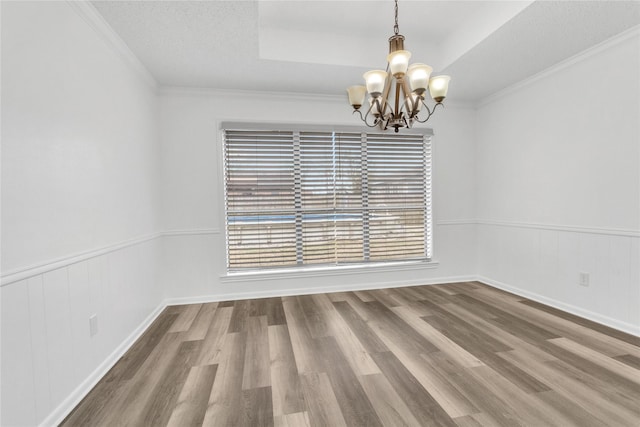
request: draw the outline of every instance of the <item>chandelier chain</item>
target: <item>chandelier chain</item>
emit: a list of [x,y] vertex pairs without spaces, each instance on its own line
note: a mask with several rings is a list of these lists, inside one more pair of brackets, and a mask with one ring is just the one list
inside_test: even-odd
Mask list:
[[397,35],[399,34],[398,15],[398,0],[395,0],[395,21],[394,30],[394,34]]

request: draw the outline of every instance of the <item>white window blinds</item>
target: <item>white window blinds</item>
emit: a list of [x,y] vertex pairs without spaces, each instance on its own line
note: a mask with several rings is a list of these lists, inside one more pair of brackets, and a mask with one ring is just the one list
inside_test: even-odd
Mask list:
[[225,129],[224,133],[225,191],[227,247],[227,263],[229,271],[312,265],[331,265],[431,258],[431,150],[430,135],[369,133],[338,131],[286,131]]

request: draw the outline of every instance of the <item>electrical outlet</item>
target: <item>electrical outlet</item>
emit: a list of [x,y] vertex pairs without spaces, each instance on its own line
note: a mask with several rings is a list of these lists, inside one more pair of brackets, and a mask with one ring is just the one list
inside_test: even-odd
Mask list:
[[95,336],[98,332],[98,323],[97,314],[93,314],[95,315],[90,316],[89,320],[90,332],[90,336]]
[[590,282],[590,277],[589,273],[583,272],[582,271],[579,275],[579,285],[586,287],[588,287]]

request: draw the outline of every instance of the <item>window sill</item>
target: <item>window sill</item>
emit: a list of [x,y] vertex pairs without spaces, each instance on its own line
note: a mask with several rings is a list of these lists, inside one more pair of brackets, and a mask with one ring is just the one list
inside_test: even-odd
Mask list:
[[274,279],[305,278],[308,277],[349,275],[367,273],[372,273],[393,272],[411,270],[433,269],[439,267],[439,262],[433,261],[407,261],[391,262],[372,265],[363,264],[355,265],[292,268],[286,269],[279,269],[245,272],[239,272],[227,273],[220,276],[220,280],[224,283],[235,282],[256,281]]

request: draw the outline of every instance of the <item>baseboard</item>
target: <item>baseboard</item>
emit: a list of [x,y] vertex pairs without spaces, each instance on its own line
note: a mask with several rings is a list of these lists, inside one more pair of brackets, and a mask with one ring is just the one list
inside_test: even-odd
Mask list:
[[81,401],[97,384],[115,364],[133,345],[156,319],[166,306],[165,302],[161,302],[142,322],[104,361],[56,408],[40,423],[40,427],[58,426]]
[[636,336],[640,337],[640,326],[625,322],[587,310],[547,297],[515,287],[503,283],[483,276],[478,276],[476,280],[489,286],[504,290],[512,293],[532,300],[558,309],[617,330]]
[[368,283],[349,285],[314,287],[259,291],[255,292],[225,293],[186,297],[169,298],[165,300],[166,305],[177,305],[226,301],[250,299],[317,294],[324,293],[359,291],[414,286],[453,283],[472,281],[476,280],[476,276],[469,275],[467,276],[454,276],[441,278],[423,279],[414,279],[405,281],[401,281],[374,283]]

